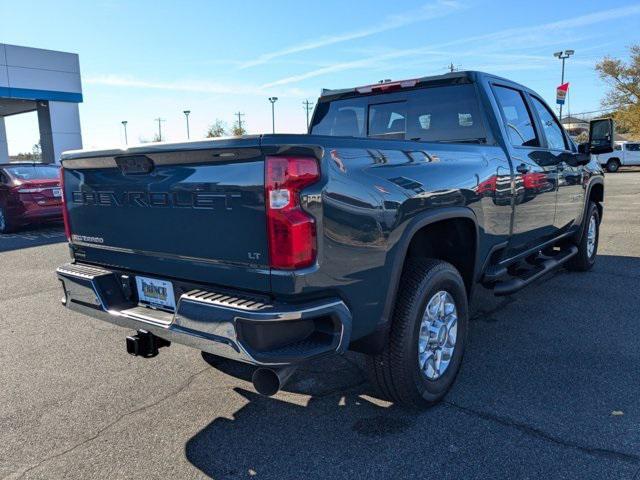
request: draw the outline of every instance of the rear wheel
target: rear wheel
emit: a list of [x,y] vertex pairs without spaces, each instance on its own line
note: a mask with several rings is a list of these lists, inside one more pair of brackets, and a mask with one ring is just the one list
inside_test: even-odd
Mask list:
[[394,315],[387,345],[382,353],[368,358],[370,379],[384,397],[411,407],[423,407],[432,405],[443,398],[453,383],[460,367],[464,350],[468,320],[467,296],[464,283],[458,271],[450,264],[444,261],[428,259],[413,259],[405,267],[398,291]]
[[12,226],[9,221],[8,217],[5,210],[1,207],[0,208],[0,234],[9,233],[12,231]]
[[620,166],[620,162],[619,160],[614,158],[615,159],[611,159],[607,162],[606,167],[607,171],[611,173],[615,173],[619,170]]
[[569,270],[580,271],[586,271],[592,268],[595,263],[597,252],[599,237],[599,233],[600,219],[597,207],[594,202],[590,202],[588,206],[586,218],[586,224],[581,239],[577,244],[578,248],[578,253],[568,261],[567,267]]

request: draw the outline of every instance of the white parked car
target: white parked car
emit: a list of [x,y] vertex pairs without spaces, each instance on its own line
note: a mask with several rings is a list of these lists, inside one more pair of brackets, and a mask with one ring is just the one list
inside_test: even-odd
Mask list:
[[640,166],[640,142],[616,142],[613,152],[606,154],[595,155],[596,160],[609,172],[617,172],[621,166]]

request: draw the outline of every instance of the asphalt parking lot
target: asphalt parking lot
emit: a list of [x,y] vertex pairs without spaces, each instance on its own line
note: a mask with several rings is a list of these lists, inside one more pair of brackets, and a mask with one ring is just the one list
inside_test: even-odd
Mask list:
[[374,397],[363,375],[357,354],[314,364],[297,373],[287,390],[269,399],[257,395],[248,381],[233,378],[230,373],[248,377],[249,368],[225,360],[211,367],[198,352],[176,344],[151,360],[138,360],[124,351],[125,330],[64,310],[59,303],[61,292],[53,270],[69,258],[61,228],[38,229],[0,238],[0,478],[216,478],[315,479],[344,478],[640,478],[640,171],[607,175],[605,213],[596,268],[585,275],[561,271],[511,297],[496,299],[484,292],[477,296],[465,361],[456,385],[442,404],[422,413],[409,412]]

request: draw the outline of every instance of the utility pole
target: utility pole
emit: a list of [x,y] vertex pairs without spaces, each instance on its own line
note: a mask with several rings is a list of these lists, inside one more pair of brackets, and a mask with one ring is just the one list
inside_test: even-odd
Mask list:
[[[555,57],[562,60],[561,86],[564,84],[565,66],[565,60],[574,54],[576,52],[573,50],[566,50],[562,51],[553,53]],[[562,114],[563,104],[560,104],[559,115],[559,120],[562,121]]]
[[189,110],[184,110],[183,112],[185,116],[186,120],[186,126],[187,134],[187,138],[190,139],[189,120],[189,114],[192,112]]
[[278,99],[278,97],[269,97],[268,99],[271,104],[272,110],[272,131],[275,135],[275,106],[274,108],[275,103]]
[[245,115],[239,111],[234,114],[238,117],[237,123],[238,121],[238,130],[241,131],[243,130],[242,125],[242,117]]
[[158,141],[161,142],[162,140],[161,124],[166,120],[159,117],[154,120],[158,122]]
[[124,128],[125,144],[125,145],[129,145],[128,144],[127,128],[128,120],[127,122],[126,120],[121,122]]
[[303,102],[303,104],[306,114],[306,120],[307,132],[309,128],[309,115],[313,108],[313,102],[309,102],[308,99]]
[[452,73],[459,70],[460,69],[460,65],[455,65],[451,62],[446,68]]

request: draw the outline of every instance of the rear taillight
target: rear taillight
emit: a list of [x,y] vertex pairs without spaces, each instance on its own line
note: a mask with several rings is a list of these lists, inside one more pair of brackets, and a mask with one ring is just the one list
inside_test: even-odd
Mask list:
[[65,197],[65,187],[64,174],[64,170],[62,167],[59,169],[60,175],[60,186],[62,193],[62,209],[63,217],[65,232],[66,237],[69,242],[71,241],[71,229],[67,205]]
[[316,231],[314,219],[300,207],[300,191],[320,179],[319,168],[316,159],[307,157],[283,157],[267,156],[265,162],[265,188],[270,261],[270,267],[277,269],[294,269],[306,267],[312,265],[316,256]]

